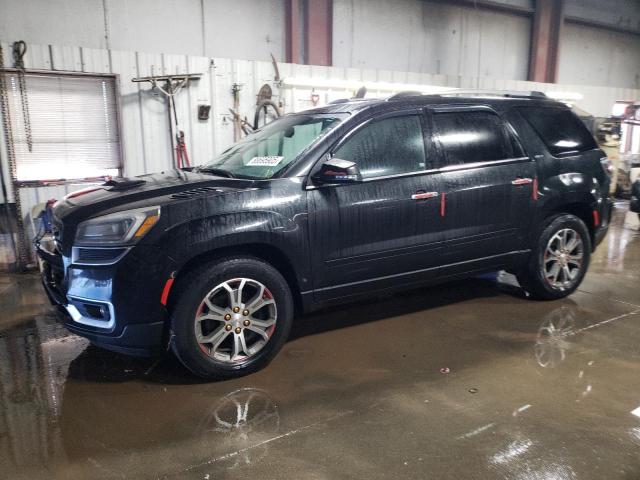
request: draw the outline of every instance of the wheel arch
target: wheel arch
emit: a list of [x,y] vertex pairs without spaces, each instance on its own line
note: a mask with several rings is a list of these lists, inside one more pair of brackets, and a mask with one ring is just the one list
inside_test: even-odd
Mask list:
[[[204,252],[198,254],[192,257],[182,265],[176,272],[174,281],[177,283],[187,274],[205,263],[209,263],[221,259],[231,257],[249,257],[256,258],[270,264],[280,272],[287,282],[291,291],[294,301],[295,313],[301,312],[302,308],[302,299],[301,290],[295,270],[291,261],[283,251],[274,245],[266,243],[247,243],[247,244],[231,246],[223,246]],[[167,302],[167,308],[170,309],[176,300],[176,293],[179,289],[174,287],[171,288]]]
[[588,228],[592,251],[595,247],[595,239],[596,227],[593,214],[594,211],[589,202],[583,201],[577,201],[575,202],[570,202],[557,205],[550,209],[545,216],[545,218],[560,214],[571,214],[581,219]]

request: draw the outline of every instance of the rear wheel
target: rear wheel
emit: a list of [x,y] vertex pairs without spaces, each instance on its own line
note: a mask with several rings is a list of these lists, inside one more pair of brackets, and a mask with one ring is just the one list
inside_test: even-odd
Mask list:
[[522,287],[534,298],[549,300],[566,297],[577,289],[585,275],[590,261],[591,245],[589,233],[585,224],[578,217],[568,214],[561,214],[550,218],[545,222],[529,260],[524,269],[516,275]]
[[288,337],[293,317],[293,304],[291,292],[286,281],[276,269],[264,261],[249,257],[237,257],[210,263],[189,273],[181,280],[176,293],[177,299],[172,310],[172,349],[181,362],[194,373],[205,378],[231,378],[251,373],[265,366],[278,352]]

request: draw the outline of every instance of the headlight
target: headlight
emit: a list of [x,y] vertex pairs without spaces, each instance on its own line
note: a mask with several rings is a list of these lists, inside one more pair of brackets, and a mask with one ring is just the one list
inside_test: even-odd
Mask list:
[[156,224],[160,217],[160,207],[150,207],[119,212],[98,217],[82,222],[78,226],[74,245],[100,246],[105,245],[123,245],[135,243],[141,238]]

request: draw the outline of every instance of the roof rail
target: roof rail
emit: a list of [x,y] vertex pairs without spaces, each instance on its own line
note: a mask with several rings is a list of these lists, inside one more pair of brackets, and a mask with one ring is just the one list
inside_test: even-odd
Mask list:
[[402,91],[394,94],[386,98],[387,101],[391,101],[405,98],[409,97],[413,97],[425,95],[421,92],[419,91],[408,90],[410,91]]
[[549,98],[542,92],[538,91],[528,91],[506,90],[453,90],[455,91],[441,93],[437,95],[444,96],[491,96],[513,98],[528,98],[545,99]]
[[352,102],[356,102],[368,100],[372,100],[370,99],[353,97],[351,98],[341,98],[334,100],[328,102],[327,104],[330,105],[347,103]]

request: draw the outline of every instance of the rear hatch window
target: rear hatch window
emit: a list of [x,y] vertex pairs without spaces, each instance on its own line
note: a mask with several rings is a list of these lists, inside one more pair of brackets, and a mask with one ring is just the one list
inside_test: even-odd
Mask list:
[[545,144],[551,154],[555,156],[576,153],[598,148],[594,138],[579,118],[568,109],[560,107],[519,107],[518,110],[536,132]]

